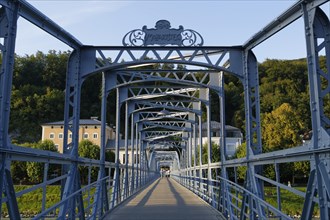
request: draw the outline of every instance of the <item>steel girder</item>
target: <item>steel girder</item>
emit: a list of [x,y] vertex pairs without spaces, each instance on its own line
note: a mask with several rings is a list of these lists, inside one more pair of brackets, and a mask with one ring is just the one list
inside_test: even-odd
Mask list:
[[[151,157],[150,161],[150,165],[149,165],[151,169],[159,170],[160,169],[160,165],[159,164],[171,166],[175,165],[177,166],[173,168],[180,169],[180,160],[177,152],[175,151],[153,151],[150,157]],[[158,167],[157,165],[158,163]]]
[[[128,120],[129,114],[134,113],[132,110],[127,110],[129,109],[128,102],[132,102],[135,99],[139,99],[138,96],[128,100],[127,98],[128,94],[128,90],[127,89],[122,87],[118,87],[117,90],[117,106],[120,108],[121,103],[125,102],[126,104],[126,111],[125,124],[128,125]],[[140,155],[140,160],[141,162],[145,159],[147,160],[145,149],[145,147],[140,147],[145,145],[144,144],[144,138],[145,134],[140,132],[139,133],[140,138],[143,142],[136,145],[139,145],[140,151],[139,149]],[[143,179],[141,176],[141,164],[140,166],[140,172],[136,185],[142,183],[138,183],[141,181],[146,178],[145,173],[143,173]],[[188,91],[184,91],[180,90],[182,91],[172,91],[165,95],[174,95],[179,94],[183,92],[190,92]],[[127,192],[128,186],[128,177],[127,170],[126,168],[125,182],[124,186]],[[117,109],[117,121],[116,125],[117,129],[117,135],[119,132],[119,121],[120,117],[118,114],[119,111]],[[119,196],[114,194],[112,201],[114,206],[116,201],[118,201]],[[128,162],[127,157],[128,153],[127,149],[128,145],[127,141],[126,141],[125,146],[125,150],[126,160]],[[115,179],[115,188],[114,186],[115,191],[120,191],[118,185],[116,185],[119,182]],[[126,140],[128,140],[127,133],[128,135],[128,129],[127,131],[128,126],[126,126],[125,133],[125,140]],[[176,105],[171,104],[172,108],[177,108],[178,104],[174,104]],[[116,155],[120,154],[119,153],[118,150],[118,146],[116,146]],[[110,86],[105,85],[105,88],[110,89]],[[131,104],[129,108],[133,109]],[[125,196],[124,194],[124,197],[128,195],[128,191]],[[157,97],[160,95],[154,95]],[[184,106],[182,103],[180,106]],[[135,105],[137,101],[134,102]],[[117,175],[115,178],[118,178]],[[107,84],[107,80],[105,80],[106,82]],[[117,140],[119,139],[117,136]],[[133,143],[133,141],[130,142]],[[133,152],[132,155],[134,154]],[[127,162],[126,163],[127,166]]]
[[[84,77],[100,72],[111,70],[119,70],[128,67],[163,63],[180,64],[188,66],[196,66],[204,68],[208,68],[217,71],[226,71],[238,77],[243,77],[240,60],[236,58],[241,57],[242,49],[241,47],[149,47],[91,47],[89,49],[95,52],[95,57],[99,57],[98,61],[99,61],[94,71],[86,72],[82,73]],[[173,72],[165,74],[169,79],[172,76],[178,80],[185,79],[198,83],[200,81],[194,76],[196,72],[190,77],[186,76],[192,73],[188,69],[181,72],[187,72],[181,76],[177,72]],[[123,78],[123,81],[128,80],[136,76],[140,77],[138,73],[136,71],[132,72],[130,77]],[[114,58],[110,61],[105,55],[106,52],[111,53]],[[162,75],[156,71],[149,73],[157,76]],[[230,65],[225,64],[229,58],[231,62]],[[182,53],[187,53],[187,55],[183,55]],[[121,62],[124,58],[125,62]]]
[[[85,215],[80,192],[79,172],[77,168],[78,164],[88,163],[77,156],[77,143],[79,120],[80,89],[84,80],[90,75],[100,72],[104,72],[128,68],[133,71],[132,75],[123,73],[123,75],[105,74],[108,82],[104,87],[106,92],[116,87],[118,79],[123,87],[125,84],[156,80],[163,76],[172,77],[171,83],[175,86],[177,80],[186,80],[189,87],[214,88],[210,85],[203,85],[213,73],[208,73],[204,68],[209,68],[216,71],[224,71],[232,74],[240,78],[245,89],[245,97],[248,157],[232,160],[223,159],[220,163],[203,165],[199,157],[199,187],[203,176],[203,169],[207,169],[209,178],[209,169],[220,168],[225,171],[218,177],[222,182],[226,200],[220,200],[222,207],[228,207],[225,212],[233,220],[238,215],[242,219],[248,218],[255,219],[259,217],[265,217],[265,211],[267,207],[283,219],[289,218],[263,201],[262,180],[305,197],[303,218],[310,218],[315,204],[319,203],[321,218],[326,219],[329,215],[329,142],[329,116],[324,113],[324,102],[328,100],[329,93],[329,73],[321,70],[319,66],[319,58],[321,50],[325,51],[327,62],[327,71],[329,67],[329,20],[318,7],[329,0],[309,0],[299,1],[276,19],[255,35],[242,46],[236,47],[196,47],[192,48],[172,47],[85,47],[77,40],[37,10],[24,1],[20,0],[15,1],[1,0],[1,17],[7,19],[1,20],[1,33],[8,33],[3,38],[2,60],[0,106],[0,120],[1,126],[0,135],[1,145],[0,186],[6,198],[0,194],[1,204],[5,200],[9,206],[10,218],[19,219],[19,212],[10,182],[9,157],[13,160],[37,161],[33,157],[37,155],[44,155],[38,161],[50,160],[64,165],[64,172],[61,178],[67,178],[63,185],[63,201],[57,205],[61,207],[59,218],[72,217],[79,217],[83,219]],[[70,58],[67,80],[64,126],[65,131],[64,144],[68,140],[67,133],[70,129],[73,135],[72,142],[68,144],[63,157],[65,161],[61,162],[58,155],[49,155],[31,150],[28,154],[18,147],[10,144],[8,136],[9,112],[14,45],[17,16],[21,16],[75,49]],[[308,145],[285,150],[268,153],[262,153],[260,138],[260,122],[257,63],[251,49],[302,16],[304,17],[306,34],[306,40],[308,59],[313,135],[312,143]],[[260,175],[262,165],[302,161],[311,161],[311,171],[306,195],[278,182],[266,178]],[[226,169],[246,165],[248,169],[246,180],[245,189],[241,189],[244,203],[240,207],[241,213],[237,215],[230,207],[235,208],[235,204],[225,204],[233,199],[234,195],[227,194],[229,186],[240,188],[226,178]],[[163,63],[183,64],[188,66],[184,74],[174,71],[170,73],[158,72],[142,73],[137,71],[139,65],[148,66]],[[192,135],[188,136],[187,151],[183,154],[188,161],[182,161],[187,167],[182,172],[189,176],[193,173],[196,178],[196,152],[193,168],[191,162],[191,145],[196,149],[196,126],[192,125]],[[148,117],[140,118],[142,106],[137,112],[131,111],[131,137],[135,136],[135,146],[144,147],[141,137],[142,124],[136,121],[149,121]],[[104,210],[102,212],[96,207],[92,218],[97,218],[107,211],[107,205],[96,204]],[[206,73],[202,81],[198,79],[196,70],[188,69],[197,66],[204,67],[200,71]],[[104,194],[99,192],[104,192],[100,183],[96,196],[103,201],[107,201]],[[107,52],[112,53],[113,63],[106,58]],[[161,118],[154,114],[149,120],[156,121]],[[194,101],[192,109],[198,110],[196,106],[202,104]],[[197,115],[199,121],[198,125],[201,132],[201,116]],[[106,174],[100,171],[99,181]],[[136,185],[141,184],[142,176],[136,181]],[[105,128],[105,117],[102,117],[103,128]],[[47,185],[50,181],[45,181],[40,187]],[[127,168],[117,165],[117,170]],[[35,218],[42,218],[47,211]],[[224,110],[220,118],[224,122]],[[98,166],[103,167],[102,158]],[[159,107],[158,106],[150,106],[143,109]],[[123,58],[128,61],[120,63]],[[228,59],[230,65],[225,65]],[[73,127],[68,125],[72,121]],[[79,208],[78,214],[74,211]],[[197,184],[194,180],[195,190]],[[186,181],[186,185],[192,182]],[[150,58],[155,60],[146,60]]]
[[165,119],[180,121],[188,121],[192,123],[194,123],[194,121],[192,120],[188,120],[187,118],[189,114],[188,112],[173,112],[168,115],[159,115],[159,112],[147,112],[143,111],[145,112],[139,112],[139,117],[142,119],[139,121],[151,121]]
[[197,97],[199,89],[195,88],[177,88],[179,89],[173,88],[160,88],[156,86],[155,86],[147,88],[145,87],[131,87],[128,89],[129,93],[129,97],[126,101],[133,100],[144,100],[158,98],[162,98],[166,96],[176,96],[181,98],[184,99],[199,101],[205,101],[203,100],[202,100]]
[[0,77],[0,149],[1,156],[0,165],[0,210],[2,210],[3,193],[7,198],[6,202],[11,218],[20,219],[20,215],[18,207],[14,188],[10,171],[10,163],[11,165],[10,155],[6,151],[11,149],[10,143],[10,139],[8,134],[9,128],[10,108],[10,104],[13,73],[15,43],[17,28],[17,23],[19,6],[17,2],[6,2],[5,7],[0,7],[0,37],[3,42],[0,46],[2,58]]
[[[179,90],[171,88],[170,89],[158,88],[151,87],[140,89],[142,88],[136,88],[132,89],[130,93],[133,93],[132,98],[128,99],[131,102],[141,104],[141,98],[145,98],[150,101],[146,105],[151,105],[149,104],[156,101],[152,101],[155,98],[159,99],[160,97],[167,96],[178,96],[184,97],[187,99],[190,98],[189,103],[196,94],[196,89],[179,89]],[[145,116],[152,116],[151,120],[155,127],[168,128],[166,129],[177,130],[172,128],[174,121],[171,126],[167,126],[169,122],[156,121],[159,125],[155,125],[155,116],[159,116],[159,112],[151,115],[148,111],[144,116],[142,120],[138,121],[144,123],[144,129],[146,123],[150,124],[150,123],[149,118]],[[158,105],[152,105],[151,108],[160,108],[159,107],[159,103],[164,109],[170,107],[174,110],[179,110],[192,111],[189,109],[181,109],[188,107],[183,104],[187,101],[185,99],[184,102],[180,103],[173,104],[173,101],[167,102],[165,99],[165,102],[156,102]],[[167,137],[170,135],[166,134],[165,136],[161,136],[157,135],[157,137],[151,139],[151,143]],[[135,110],[135,112],[140,112],[144,110],[149,109],[149,107],[138,105],[139,110]],[[150,145],[150,139],[144,137],[148,135],[147,131],[140,134],[144,140],[148,141]],[[161,117],[156,117],[158,119],[163,118],[164,120],[164,115]],[[181,95],[181,93],[185,93],[184,96]],[[146,101],[143,101],[143,104],[145,105]],[[171,114],[174,112],[169,112],[167,113]],[[194,121],[190,120],[191,122],[195,123]],[[183,129],[181,125],[180,130]],[[179,117],[182,115],[180,112]],[[203,101],[200,98],[199,101]],[[149,159],[149,165],[151,162]],[[156,92],[159,93],[152,94]],[[176,106],[181,106],[179,108]],[[179,122],[174,122],[177,124]],[[150,125],[148,126],[150,130]],[[177,147],[176,145],[173,146]],[[182,146],[179,147],[182,148]],[[188,114],[183,114],[186,115]]]
[[[330,146],[330,115],[325,115],[324,108],[324,101],[329,100],[330,88],[330,76],[329,72],[330,68],[330,36],[330,23],[328,18],[321,9],[317,7],[310,10],[308,10],[308,4],[302,4],[305,25],[307,53],[310,93],[310,103],[313,135],[311,148],[315,150],[329,148]],[[330,201],[330,194],[329,175],[330,171],[328,154],[324,153],[317,153],[312,155],[311,165],[311,169],[304,206],[302,219],[311,219],[313,212],[315,203],[313,199],[317,194],[321,219],[327,219],[330,215],[330,208],[328,204]],[[325,50],[325,54],[327,59],[326,66],[327,72],[324,72],[319,65],[319,54],[321,50]],[[323,82],[326,86],[321,86]]]
[[[53,36],[74,49],[77,49],[84,45],[68,32],[58,25],[48,17],[41,12],[37,9],[27,2],[23,0],[19,0],[14,2],[16,3],[19,9],[18,14],[18,15],[24,18],[39,28]],[[14,3],[12,0],[0,0],[0,4],[8,8],[11,8],[13,3]]]
[[158,121],[148,122],[148,121],[143,124],[144,127],[143,130],[147,130],[159,127],[163,128],[172,129],[170,130],[184,131],[191,132],[191,128],[187,128],[185,122],[167,121]]
[[274,35],[278,32],[290,25],[290,24],[304,15],[303,5],[305,5],[307,10],[310,10],[319,6],[329,1],[327,0],[302,0],[298,1],[292,6],[275,19],[261,30],[254,35],[242,45],[245,50],[250,50],[252,49],[261,43]]

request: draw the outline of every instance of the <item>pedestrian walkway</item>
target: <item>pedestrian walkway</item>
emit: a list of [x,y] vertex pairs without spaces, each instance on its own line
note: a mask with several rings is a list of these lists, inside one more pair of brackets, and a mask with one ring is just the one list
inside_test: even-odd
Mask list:
[[127,201],[115,208],[105,219],[114,220],[216,220],[223,219],[220,214],[212,207],[196,195],[172,179],[170,178],[162,178],[157,180]]

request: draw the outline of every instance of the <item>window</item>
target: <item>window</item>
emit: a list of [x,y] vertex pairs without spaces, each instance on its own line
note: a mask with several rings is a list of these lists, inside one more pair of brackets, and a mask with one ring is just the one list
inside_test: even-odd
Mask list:
[[226,137],[241,137],[241,135],[240,131],[227,131],[226,133]]
[[54,133],[50,133],[49,136],[50,139],[54,139],[55,135]]
[[72,133],[70,133],[69,136],[69,138],[73,139],[72,138]]
[[97,139],[98,137],[98,133],[94,133],[93,136],[94,139]]
[[[127,163],[126,162],[125,157],[126,154],[123,154],[123,164]],[[129,162],[129,154],[127,154],[128,160]]]
[[58,152],[59,149],[59,145],[57,144],[55,144],[55,146]]
[[58,137],[59,139],[63,139],[63,133],[59,133]]
[[139,154],[134,154],[134,163],[139,163],[139,160],[140,158]]
[[89,138],[89,134],[88,133],[84,133],[83,137],[84,139],[88,139]]
[[234,132],[232,131],[226,131],[226,137],[234,137]]

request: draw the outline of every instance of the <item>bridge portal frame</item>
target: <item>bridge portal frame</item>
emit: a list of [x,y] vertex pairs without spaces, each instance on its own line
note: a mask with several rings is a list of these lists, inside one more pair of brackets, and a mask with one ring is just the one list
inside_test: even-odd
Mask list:
[[[303,211],[303,218],[307,219],[311,217],[315,202],[315,192],[319,195],[320,210],[321,218],[326,218],[329,214],[328,200],[330,191],[329,182],[328,152],[329,148],[329,118],[324,112],[324,103],[329,93],[330,83],[329,74],[322,71],[318,65],[320,51],[324,48],[327,59],[327,67],[329,71],[329,22],[327,16],[317,7],[328,1],[324,0],[299,1],[253,37],[241,47],[235,48],[236,52],[232,52],[229,56],[242,65],[236,63],[228,69],[220,67],[215,69],[232,73],[241,79],[246,90],[247,148],[248,155],[246,159],[221,161],[220,166],[225,168],[237,166],[237,163],[246,164],[248,169],[246,188],[250,190],[244,194],[247,201],[252,198],[249,203],[250,209],[254,208],[252,204],[256,204],[259,216],[264,215],[259,198],[249,197],[251,192],[258,194],[263,191],[259,188],[261,180],[268,181],[258,174],[261,165],[277,162],[305,160],[311,156],[311,175]],[[252,51],[254,47],[302,16],[305,22],[307,53],[309,72],[310,98],[314,137],[310,146],[306,147],[298,147],[269,154],[261,154],[258,84],[257,63]],[[0,14],[3,18],[1,28],[6,34],[0,36],[4,41],[1,50],[3,55],[1,76],[0,117],[1,128],[0,133],[0,144],[1,156],[0,173],[1,177],[0,186],[5,193],[11,218],[20,218],[16,200],[13,191],[9,168],[11,160],[18,159],[15,155],[20,151],[25,158],[29,158],[22,149],[11,144],[8,135],[13,58],[15,45],[16,25],[18,16],[22,16],[34,24],[74,48],[70,58],[67,79],[65,118],[65,131],[71,130],[74,138],[65,153],[70,157],[71,168],[64,187],[63,198],[71,202],[63,206],[74,208],[77,201],[80,212],[84,213],[81,194],[74,196],[81,188],[78,169],[78,161],[82,161],[77,154],[77,143],[79,120],[80,89],[87,75],[112,69],[122,68],[126,65],[147,64],[147,61],[138,61],[133,53],[137,48],[121,48],[114,65],[104,59],[104,64],[96,70],[93,67],[95,57],[89,47],[83,45],[49,19],[26,2],[22,0],[17,1],[1,0],[2,9]],[[214,64],[208,55],[213,48],[196,47],[191,50],[196,51],[192,57],[203,57],[205,63],[186,58],[180,51],[188,48],[173,48],[165,47],[165,51],[170,49],[163,58],[156,62],[180,63],[208,67],[219,64],[226,55],[217,59]],[[147,47],[142,58],[146,58],[149,52],[161,58],[154,47]],[[124,52],[133,59],[124,65],[118,62]],[[171,60],[169,56],[175,52],[179,58]],[[328,82],[324,89],[321,85],[321,80]],[[279,183],[272,183],[278,187],[288,189]],[[64,218],[66,213],[61,211],[59,217]],[[241,216],[244,216],[244,210],[249,207],[243,206]],[[100,47],[97,52],[104,57]],[[66,132],[64,138],[65,144],[68,139]],[[28,152],[37,155],[36,151],[30,150]],[[70,121],[74,122],[72,127],[68,126]],[[225,177],[221,177],[223,181],[229,183]],[[287,158],[279,158],[286,153]],[[102,158],[100,164],[106,164]],[[55,159],[55,154],[49,158]],[[253,214],[249,218],[256,218]],[[320,39],[324,40],[319,44]],[[79,218],[84,218],[81,214]],[[280,215],[285,219],[285,215]]]

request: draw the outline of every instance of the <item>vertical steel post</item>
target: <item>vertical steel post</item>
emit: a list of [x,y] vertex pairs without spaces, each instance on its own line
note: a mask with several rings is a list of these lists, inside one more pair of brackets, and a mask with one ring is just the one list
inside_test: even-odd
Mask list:
[[128,107],[128,103],[126,100],[125,105],[125,176],[124,183],[123,198],[125,199],[129,194],[129,182],[128,161],[129,157],[128,156],[128,129],[129,121],[128,123],[129,118],[129,114],[128,111],[129,111]]
[[[66,83],[66,91],[64,117],[64,127],[63,150],[63,154],[70,154],[74,158],[78,158],[79,132],[80,108],[80,100],[82,80],[80,73],[81,56],[82,50],[74,50],[71,54],[69,60],[67,76]],[[59,218],[65,218],[65,216],[69,216],[71,218],[75,218],[76,205],[76,201],[78,201],[79,210],[81,215],[80,214],[80,218],[84,218],[84,209],[82,201],[82,195],[81,193],[75,196],[68,198],[72,193],[81,188],[78,166],[77,162],[73,161],[70,166],[62,166],[62,174],[68,173],[67,179],[62,181],[62,200],[66,200],[60,208],[59,214]],[[69,130],[73,131],[72,132],[72,142],[67,144]]]
[[[10,106],[14,63],[14,56],[16,35],[17,31],[18,9],[18,2],[13,1],[5,7],[2,7],[0,13],[0,25],[1,23],[0,37],[3,38],[3,45],[1,45],[1,49],[2,59],[0,77],[0,149],[5,150],[10,148],[10,142],[8,133],[9,131]],[[20,219],[20,216],[10,171],[10,160],[6,152],[2,151],[0,157],[0,212],[2,209],[2,199],[3,193],[7,198],[7,206],[9,214],[12,219]]]
[[212,171],[210,166],[212,157],[212,148],[211,129],[211,106],[210,93],[210,89],[207,89],[206,92],[207,92],[206,97],[208,101],[208,104],[206,105],[207,121],[207,140],[208,138],[207,145],[207,174],[208,172],[207,179],[208,195],[210,204],[211,202],[214,203],[214,201],[212,198],[213,185],[212,176]]
[[[224,74],[225,73],[221,72],[220,73],[216,75],[217,79],[216,81],[218,81],[219,90],[218,94],[220,102],[219,101],[220,107],[220,121],[221,125],[220,132],[220,158],[221,164],[225,164],[227,159],[226,138],[226,122],[225,101],[225,91],[224,86],[225,88],[224,78]],[[221,196],[219,196],[219,203],[222,202],[223,211],[225,216],[230,216],[230,219],[233,219],[234,216],[231,203],[232,203],[231,199],[230,190],[226,181],[221,181],[221,187],[222,200],[220,200]],[[222,165],[221,170],[221,177],[225,179],[228,179],[227,169],[225,165]]]
[[188,155],[189,153],[188,158],[188,179],[189,189],[192,190],[192,137],[190,133],[188,133]]
[[139,175],[138,177],[139,187],[143,186],[142,185],[143,165],[142,160],[143,144],[143,140],[142,133],[140,128],[142,128],[142,126],[140,122],[139,124],[139,151],[138,149],[139,155],[138,153],[139,157]]
[[[247,145],[246,150],[246,158],[249,159],[250,155],[254,155],[262,153],[261,139],[260,118],[260,108],[259,85],[257,62],[256,58],[251,50],[245,51],[244,58],[244,69],[243,67],[244,74],[243,85],[244,89],[245,105],[246,133],[246,141]],[[260,198],[263,198],[263,185],[262,181],[255,177],[255,174],[261,174],[262,170],[262,166],[255,166],[251,163],[247,163],[247,175],[245,179],[245,184],[248,190],[253,193]],[[262,218],[264,217],[264,211],[259,202],[259,201],[251,197],[250,195],[244,194],[242,206],[241,210],[245,210],[247,204],[245,203],[248,201],[250,212],[250,218],[254,219],[258,216]]]
[[[203,174],[202,165],[202,151],[203,147],[202,132],[202,114],[198,115],[199,124],[199,192],[201,197],[203,196],[204,186]],[[201,101],[199,104],[199,108],[201,111]]]
[[120,111],[121,107],[120,96],[120,90],[118,87],[116,90],[116,131],[115,150],[115,165],[114,184],[113,190],[112,207],[113,207],[119,203],[120,195],[120,171],[119,167],[120,161],[119,155],[120,141]]
[[[135,114],[133,112],[131,115],[131,139],[130,137],[131,143],[131,167],[132,165],[131,172],[131,185],[130,192],[131,194],[134,193],[135,189],[134,185],[135,179],[135,159],[134,152],[135,154],[134,147],[135,147],[134,142],[134,118]],[[131,103],[130,102],[129,107],[133,104]]]
[[136,160],[135,158],[136,164],[136,183],[135,185],[137,190],[140,186],[139,181],[140,170],[139,170],[140,165],[140,161],[138,160],[140,160],[139,155],[140,151],[139,149],[140,147],[139,142],[140,134],[138,128],[139,130],[138,126],[139,128],[139,123],[136,123],[135,130],[136,136],[135,134],[136,140],[136,154],[135,156]]
[[[117,75],[109,73],[102,73],[102,90],[101,113],[101,135],[100,158],[100,168],[98,176],[98,182],[105,177],[105,154],[107,142],[106,127],[107,127],[106,123],[107,99],[109,92],[109,88],[112,80],[108,78],[115,78]],[[109,209],[109,204],[107,191],[106,184],[106,180],[98,183],[97,189],[95,195],[95,205],[93,208],[93,212],[92,216],[96,219],[97,215],[102,216],[105,211],[106,213]],[[90,183],[90,177],[89,179],[89,185]]]
[[[45,184],[42,188],[42,211],[44,211],[46,207],[46,197],[47,189]],[[48,177],[49,163],[45,163],[44,166],[43,182],[43,183],[47,182]]]
[[[281,191],[279,186],[276,187],[277,195],[277,202],[278,210],[282,211],[281,210]],[[274,164],[275,168],[276,182],[280,183],[280,173],[279,164],[277,163]]]
[[[308,71],[310,98],[310,103],[313,135],[311,148],[314,150],[330,147],[330,121],[329,116],[325,115],[324,108],[324,102],[330,93],[330,76],[329,72],[330,68],[330,24],[327,15],[318,7],[308,10],[308,3],[302,3],[305,30],[308,66]],[[302,219],[306,219],[311,218],[314,207],[313,197],[318,193],[320,215],[321,219],[325,219],[329,218],[330,212],[328,205],[329,203],[330,188],[329,184],[330,174],[329,161],[328,156],[324,153],[314,153],[311,162],[311,173],[307,190],[309,192],[306,196],[302,215]],[[319,52],[324,49],[325,50],[326,58],[326,67],[327,71],[325,73],[320,67]],[[322,87],[322,80],[324,84]]]
[[197,163],[196,164],[197,160],[197,136],[196,138],[197,134],[197,130],[196,128],[197,124],[195,124],[197,123],[193,124],[193,137],[194,139],[193,144],[194,160],[193,167],[194,165],[194,174],[193,178],[194,184],[194,192],[197,193],[197,180],[196,182],[197,176],[197,167],[196,169]]

